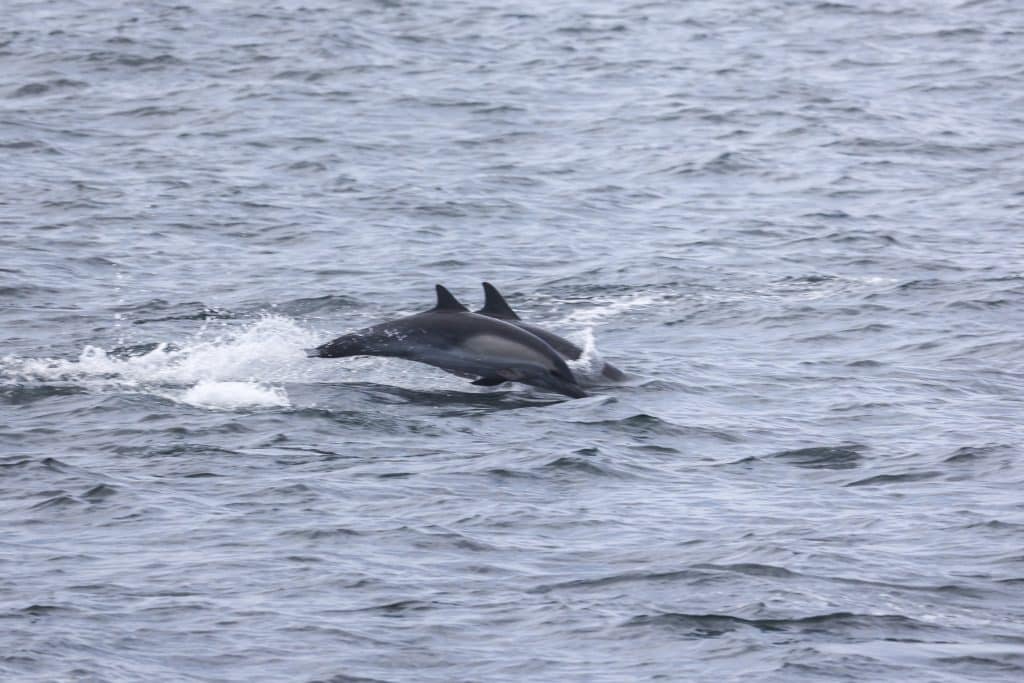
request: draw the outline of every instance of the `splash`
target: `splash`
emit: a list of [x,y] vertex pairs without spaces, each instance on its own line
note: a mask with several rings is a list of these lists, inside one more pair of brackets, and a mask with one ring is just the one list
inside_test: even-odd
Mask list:
[[120,390],[149,393],[191,405],[210,408],[233,409],[248,407],[284,407],[290,405],[285,389],[272,384],[293,381],[309,381],[318,368],[308,363],[303,349],[316,343],[317,335],[287,317],[268,315],[241,329],[227,329],[207,340],[207,329],[177,346],[163,343],[143,353],[130,355],[93,346],[86,346],[76,360],[41,358],[22,359],[7,357],[0,361],[0,370],[10,380],[70,383],[98,391]]
[[593,328],[589,326],[579,331],[566,336],[581,348],[582,352],[579,358],[566,362],[578,380],[588,384],[601,381],[603,377],[602,373],[605,361],[597,350],[596,341]]

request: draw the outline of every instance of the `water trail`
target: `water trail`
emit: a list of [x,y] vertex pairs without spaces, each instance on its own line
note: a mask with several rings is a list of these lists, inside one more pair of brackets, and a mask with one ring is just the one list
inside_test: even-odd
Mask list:
[[586,384],[607,382],[607,378],[603,376],[605,361],[597,346],[595,330],[600,324],[634,310],[663,303],[668,300],[668,295],[648,292],[641,292],[619,298],[611,297],[599,297],[594,299],[588,307],[572,311],[552,324],[553,329],[576,328],[572,331],[564,332],[564,336],[582,348],[582,355],[577,359],[568,363],[579,380]]
[[284,387],[272,386],[284,382],[308,382],[318,373],[328,369],[310,364],[302,349],[317,342],[318,335],[286,317],[268,315],[243,328],[222,330],[211,339],[205,339],[207,329],[200,330],[195,336],[177,345],[162,343],[144,352],[133,354],[122,349],[108,351],[96,346],[86,346],[76,360],[48,358],[25,358],[7,357],[0,360],[0,371],[8,381],[73,384],[97,391],[133,391],[149,393],[196,406],[231,409],[256,406],[281,407],[290,405]]
[[591,301],[592,305],[582,309],[574,310],[560,321],[568,325],[576,325],[593,326],[611,318],[617,317],[624,313],[637,309],[667,301],[667,295],[645,292],[641,292],[619,298],[605,297],[596,297]]

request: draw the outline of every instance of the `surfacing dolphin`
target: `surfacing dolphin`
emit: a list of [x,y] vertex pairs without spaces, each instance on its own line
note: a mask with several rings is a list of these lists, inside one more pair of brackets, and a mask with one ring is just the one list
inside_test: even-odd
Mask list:
[[[485,294],[485,304],[476,313],[508,322],[529,332],[543,340],[567,360],[576,360],[580,358],[583,352],[579,347],[566,339],[535,325],[523,322],[511,308],[497,289],[489,282],[482,283]],[[625,379],[626,374],[610,363],[604,362],[602,369],[602,375],[608,379],[618,381]]]
[[586,396],[562,357],[544,341],[527,331],[504,321],[470,312],[443,286],[437,284],[437,306],[431,310],[372,326],[337,338],[310,351],[310,356],[328,358],[364,355],[394,357],[425,363],[464,377],[476,377],[474,385],[495,386],[510,380],[557,392],[575,398]]

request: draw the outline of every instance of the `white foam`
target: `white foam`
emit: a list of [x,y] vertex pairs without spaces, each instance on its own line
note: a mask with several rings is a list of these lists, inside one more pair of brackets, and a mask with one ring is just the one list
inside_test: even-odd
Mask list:
[[241,408],[262,407],[287,407],[291,405],[286,392],[283,388],[267,386],[254,382],[220,381],[202,380],[178,398],[180,402],[203,408],[232,410]]

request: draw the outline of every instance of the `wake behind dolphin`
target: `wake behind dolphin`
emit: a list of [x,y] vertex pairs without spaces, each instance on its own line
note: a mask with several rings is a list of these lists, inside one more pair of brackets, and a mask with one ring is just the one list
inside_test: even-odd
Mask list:
[[310,356],[328,358],[365,355],[402,358],[428,364],[463,377],[477,378],[472,383],[481,386],[495,386],[510,380],[550,390],[575,398],[586,396],[562,356],[545,341],[531,332],[505,321],[471,312],[439,283],[436,287],[437,305],[431,310],[369,327],[337,338],[312,350]]
[[[476,312],[486,316],[506,321],[537,336],[553,348],[564,358],[568,360],[576,360],[580,358],[583,352],[581,348],[564,338],[536,325],[524,322],[519,317],[511,308],[497,289],[490,283],[484,281],[485,305]],[[626,378],[626,374],[610,363],[604,362],[601,375],[610,380],[620,381]]]

